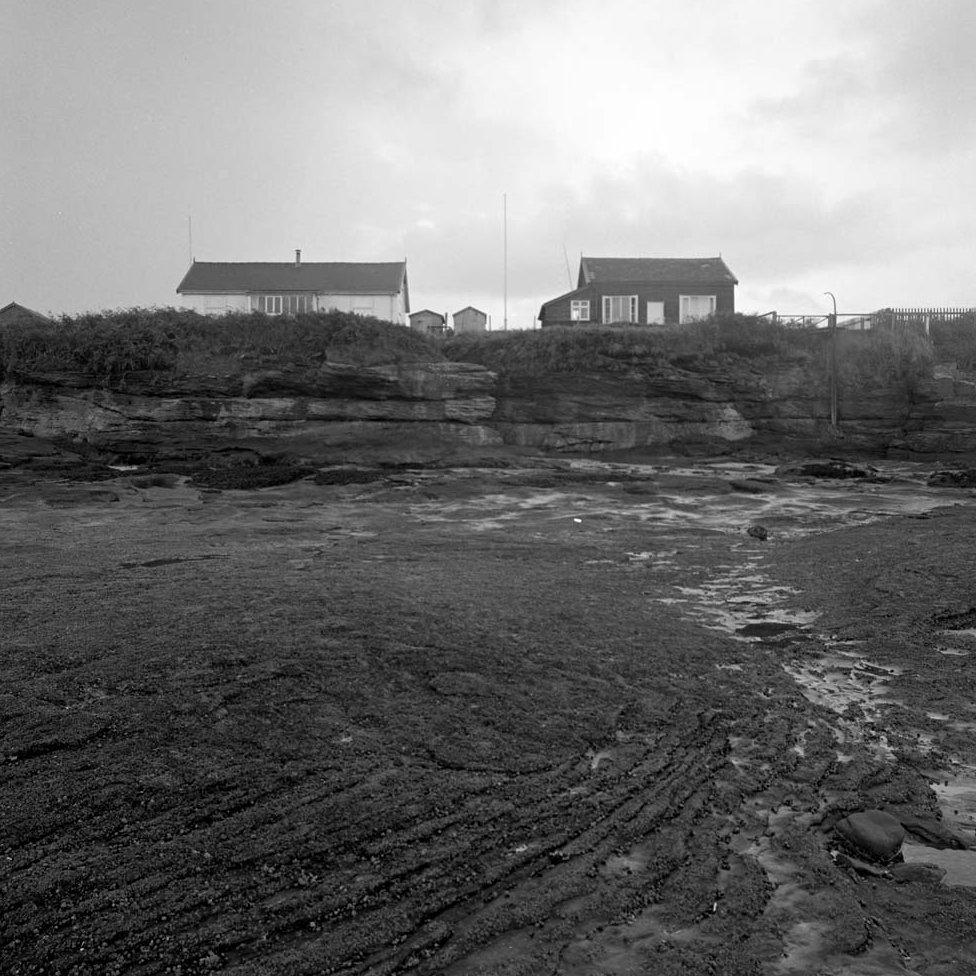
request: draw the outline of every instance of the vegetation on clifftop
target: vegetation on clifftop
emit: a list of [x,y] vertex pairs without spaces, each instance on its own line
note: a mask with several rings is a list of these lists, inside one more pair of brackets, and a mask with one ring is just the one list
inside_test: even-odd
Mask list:
[[[132,309],[67,317],[53,323],[16,325],[0,330],[0,377],[11,378],[48,373],[83,373],[104,386],[124,386],[127,374],[144,373],[232,376],[257,368],[294,368],[329,362],[373,365],[447,360],[480,364],[504,376],[527,377],[557,374],[655,372],[665,367],[712,374],[732,369],[771,373],[787,368],[804,368],[817,388],[827,380],[828,336],[824,329],[791,329],[762,318],[742,315],[720,316],[701,322],[672,327],[596,326],[457,335],[441,341],[377,319],[336,312],[273,318],[259,313],[212,317],[177,309]],[[899,392],[914,400],[930,375],[933,360],[956,360],[961,369],[976,369],[976,321],[933,324],[931,339],[910,331],[837,332],[840,381],[847,390]]]
[[824,335],[814,330],[787,329],[757,317],[732,314],[686,325],[648,328],[637,326],[597,326],[553,327],[537,331],[457,335],[444,343],[445,354],[452,360],[480,363],[497,372],[511,376],[553,373],[624,372],[670,365],[691,370],[719,368],[731,362],[767,362],[773,360],[783,364],[807,363],[819,355]]
[[271,317],[258,313],[212,317],[177,309],[134,309],[66,317],[52,323],[13,325],[0,331],[0,377],[55,372],[87,373],[106,385],[120,384],[132,372],[191,373],[230,375],[259,366],[302,366],[328,361],[369,365],[443,360],[439,348],[423,335],[380,320],[339,312],[305,314],[293,317]]

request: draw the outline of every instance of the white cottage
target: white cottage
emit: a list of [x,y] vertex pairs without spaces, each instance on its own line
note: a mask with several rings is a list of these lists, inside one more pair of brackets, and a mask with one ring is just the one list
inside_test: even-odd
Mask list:
[[301,262],[301,250],[296,250],[294,262],[203,262],[194,260],[176,291],[182,298],[182,306],[206,314],[220,315],[230,312],[261,312],[274,315],[336,310],[371,316],[405,326],[409,309],[409,296],[405,261],[380,263],[324,262]]

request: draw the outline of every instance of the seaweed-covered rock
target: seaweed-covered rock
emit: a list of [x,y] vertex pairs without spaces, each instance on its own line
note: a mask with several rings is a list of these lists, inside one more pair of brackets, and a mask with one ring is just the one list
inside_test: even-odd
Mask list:
[[851,814],[837,823],[836,831],[848,844],[864,856],[881,863],[887,863],[898,853],[905,838],[906,832],[899,820],[893,816],[880,810],[868,810]]
[[976,488],[976,468],[962,468],[954,469],[939,470],[930,475],[927,481],[928,486],[935,487]]
[[792,462],[779,466],[774,473],[779,477],[784,478],[852,479],[862,479],[867,478],[874,474],[873,470],[866,466],[858,466],[839,459],[807,459]]
[[940,883],[947,873],[945,869],[934,864],[920,863],[900,863],[890,866],[889,872],[896,882],[903,883],[918,882],[934,884]]

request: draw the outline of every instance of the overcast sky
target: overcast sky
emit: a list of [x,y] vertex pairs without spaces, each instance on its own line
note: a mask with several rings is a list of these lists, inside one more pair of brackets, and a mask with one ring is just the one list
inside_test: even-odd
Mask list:
[[740,280],[736,307],[743,311],[809,312],[829,307],[823,291],[835,291],[842,312],[902,304],[976,304],[976,4],[969,0],[666,0],[268,0],[0,0],[0,299],[54,312],[178,303],[175,289],[189,263],[187,214],[192,214],[192,249],[197,260],[289,260],[300,247],[305,260],[408,261],[412,308],[451,311],[471,303],[504,320],[503,193],[508,195],[508,327],[530,327],[542,302],[570,289],[582,253],[594,256],[722,256]]

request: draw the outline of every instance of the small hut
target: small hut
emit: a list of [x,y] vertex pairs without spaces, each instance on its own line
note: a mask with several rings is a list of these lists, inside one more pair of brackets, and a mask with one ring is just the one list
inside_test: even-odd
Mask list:
[[452,317],[455,334],[485,332],[487,327],[487,314],[473,307],[469,306],[454,313]]
[[428,309],[424,309],[409,314],[409,324],[411,329],[427,334],[436,335],[443,335],[446,330],[446,316]]

